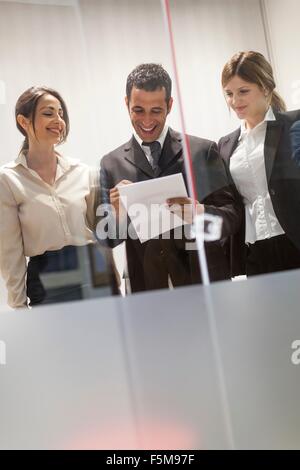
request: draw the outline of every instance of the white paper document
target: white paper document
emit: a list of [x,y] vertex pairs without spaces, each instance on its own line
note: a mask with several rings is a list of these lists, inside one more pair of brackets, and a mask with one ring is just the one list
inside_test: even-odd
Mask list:
[[168,176],[121,186],[118,185],[121,201],[131,220],[131,222],[138,237],[142,243],[146,241],[170,230],[185,224],[183,219],[170,211],[166,204],[166,200],[170,198],[181,197],[188,197],[182,173],[172,175]]

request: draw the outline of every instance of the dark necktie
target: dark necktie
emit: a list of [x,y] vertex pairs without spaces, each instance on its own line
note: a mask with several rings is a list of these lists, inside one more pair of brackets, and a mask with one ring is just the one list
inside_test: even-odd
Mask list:
[[161,146],[159,142],[157,141],[155,141],[150,143],[146,142],[143,142],[142,145],[149,146],[151,151],[152,161],[152,165],[153,171],[155,176],[158,176],[160,169],[158,164],[161,153]]

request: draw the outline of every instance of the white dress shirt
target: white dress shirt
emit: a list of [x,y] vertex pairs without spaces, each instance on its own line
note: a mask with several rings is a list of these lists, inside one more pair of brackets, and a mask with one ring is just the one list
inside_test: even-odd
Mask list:
[[[153,166],[153,161],[151,153],[151,149],[150,149],[149,145],[142,145],[143,142],[136,132],[134,132],[134,136],[137,141],[141,147],[145,154],[152,168]],[[160,144],[162,149],[164,144],[164,143],[169,127],[166,125],[165,125],[163,130],[158,139],[156,139]]]
[[25,154],[21,154],[16,160],[0,167],[0,269],[8,290],[8,302],[11,307],[25,307],[27,303],[25,280],[27,268],[26,257],[39,255],[49,250],[57,250],[68,245],[84,245],[94,241],[93,230],[95,223],[95,215],[96,193],[99,189],[98,178],[98,173],[79,161],[57,155],[57,170],[54,185],[47,184],[34,170],[28,168]]
[[235,184],[244,201],[245,207],[246,230],[245,235],[245,242],[252,244],[259,240],[262,240],[283,234],[284,232],[275,214],[268,189],[264,156],[264,145],[267,127],[267,121],[271,121],[276,119],[270,107],[265,116],[264,120],[257,125],[252,129],[247,129],[244,120],[242,123],[238,146],[233,153],[230,162],[230,171]]

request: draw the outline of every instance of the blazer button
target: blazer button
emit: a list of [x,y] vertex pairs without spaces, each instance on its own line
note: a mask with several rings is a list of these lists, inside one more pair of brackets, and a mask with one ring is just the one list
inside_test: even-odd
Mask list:
[[275,196],[275,190],[274,189],[270,189],[270,195]]
[[160,255],[163,256],[164,255],[164,251],[162,250],[160,250]]

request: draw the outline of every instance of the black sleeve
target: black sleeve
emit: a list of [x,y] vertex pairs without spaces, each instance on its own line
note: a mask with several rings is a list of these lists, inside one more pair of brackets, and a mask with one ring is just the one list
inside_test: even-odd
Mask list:
[[222,231],[222,238],[225,238],[236,233],[239,229],[241,224],[244,208],[233,187],[230,183],[225,164],[219,155],[216,144],[214,142],[209,149],[207,160],[209,167],[208,176],[213,179],[210,186],[215,189],[201,201],[205,206],[205,211],[210,214],[221,216],[223,220]]
[[107,168],[106,161],[106,157],[103,157],[100,164],[100,188],[99,215],[97,219],[97,226],[96,233],[97,239],[101,245],[104,245],[113,248],[123,242],[127,237],[127,232],[128,220],[121,224],[117,222],[113,208],[110,202],[110,190],[115,186],[115,182],[110,171]]
[[105,164],[103,164],[103,158],[100,163],[100,202],[105,204],[106,203],[110,204],[110,191],[114,186],[111,176],[109,172],[105,167]]

